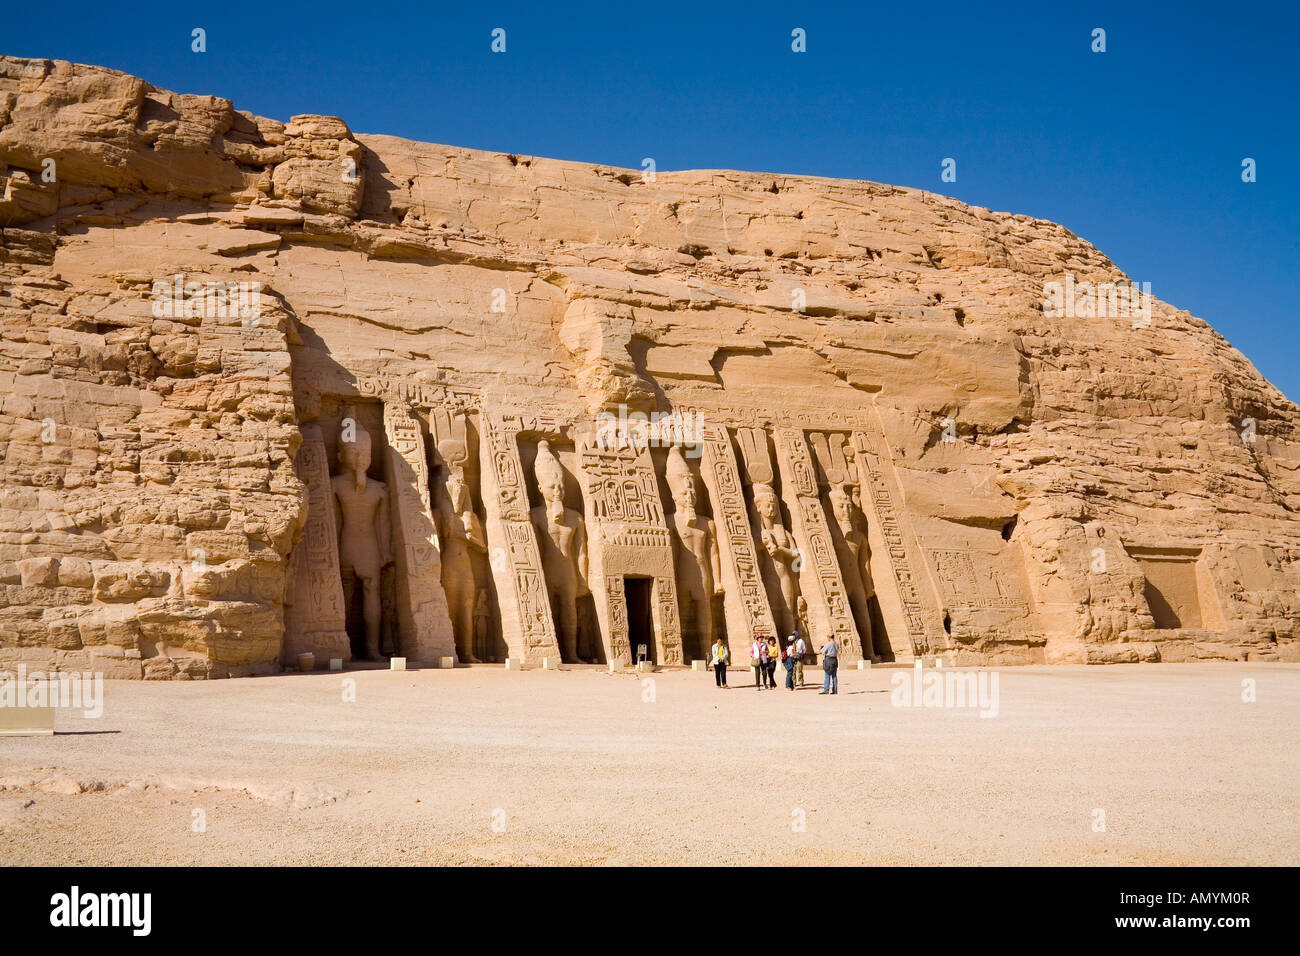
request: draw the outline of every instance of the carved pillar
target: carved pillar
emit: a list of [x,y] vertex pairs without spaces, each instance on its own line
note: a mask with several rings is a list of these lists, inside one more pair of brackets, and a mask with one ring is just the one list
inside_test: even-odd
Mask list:
[[604,607],[604,614],[601,620],[602,637],[604,642],[608,661],[628,663],[632,661],[626,600],[624,590],[624,578],[620,575],[608,575],[601,578],[593,577],[593,581],[599,581],[605,593],[603,602],[597,599],[597,608]]
[[782,428],[775,432],[776,451],[783,491],[802,559],[800,572],[801,592],[808,602],[813,643],[818,647],[833,633],[838,637],[844,662],[851,663],[863,658],[862,643],[855,623],[825,512],[820,499],[817,478],[807,441],[800,430]]
[[293,552],[289,596],[285,611],[285,629],[282,660],[291,666],[299,653],[310,651],[323,660],[334,658],[351,659],[350,643],[346,628],[346,611],[343,600],[338,551],[334,501],[331,487],[327,453],[319,425],[310,423],[299,426],[303,439],[295,460],[296,473],[307,487],[308,512],[301,539]]
[[656,663],[672,665],[684,663],[677,596],[672,536],[667,526],[652,460],[647,448],[603,448],[588,435],[579,441],[579,469],[586,514],[589,573],[607,659],[612,662],[632,663],[624,587],[625,577],[653,578],[651,612]]
[[874,593],[874,583],[869,571],[871,550],[865,528],[866,516],[863,512],[861,526],[857,520],[860,510],[858,506],[857,468],[849,463],[852,454],[845,434],[817,431],[807,435],[814,461],[822,467],[817,486],[829,513],[827,525],[833,540],[852,615],[857,626],[864,653],[874,660],[880,659],[876,649],[877,634],[872,612],[871,597]]
[[669,555],[669,573],[655,577],[652,610],[660,663],[670,665],[680,665],[685,664],[678,606],[678,600],[670,546]]
[[709,494],[717,532],[724,591],[724,605],[729,644],[734,662],[747,660],[747,648],[755,633],[776,634],[776,627],[764,585],[736,459],[728,432],[721,425],[701,424],[703,463],[701,474]]
[[[942,614],[930,590],[918,576],[912,556],[921,557],[920,546],[896,503],[900,497],[895,483],[888,478],[886,470],[893,467],[883,457],[871,436],[864,432],[853,432],[852,443],[859,474],[862,501],[861,505],[867,515],[873,553],[880,553],[881,547],[887,556],[900,607],[899,614],[906,629],[906,643],[895,627],[889,629],[889,640],[896,660],[902,662],[943,649],[947,644],[942,627]],[[877,592],[883,604],[886,594],[877,575]]]
[[500,611],[503,635],[510,657],[534,664],[547,656],[559,660],[560,654],[535,530],[530,520],[530,505],[518,448],[517,425],[512,418],[483,413],[480,442],[481,482],[490,560]]
[[396,565],[399,642],[402,654],[415,661],[432,662],[443,656],[456,657],[454,637],[441,581],[441,565],[436,528],[432,514],[427,456],[421,425],[404,402],[390,401],[384,406],[384,424],[389,446],[387,474],[392,508],[393,547]]

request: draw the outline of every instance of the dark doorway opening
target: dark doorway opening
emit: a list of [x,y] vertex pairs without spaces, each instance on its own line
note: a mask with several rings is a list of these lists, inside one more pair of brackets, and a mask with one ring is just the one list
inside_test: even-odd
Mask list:
[[654,630],[652,612],[652,597],[653,579],[626,577],[624,581],[624,594],[626,603],[630,652],[633,664],[643,660],[655,663]]

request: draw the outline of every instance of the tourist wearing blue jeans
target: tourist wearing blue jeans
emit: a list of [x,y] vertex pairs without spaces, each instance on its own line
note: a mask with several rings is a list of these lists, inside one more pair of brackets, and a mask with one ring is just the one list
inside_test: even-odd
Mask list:
[[833,634],[822,649],[824,677],[824,688],[821,694],[838,694],[838,682],[837,677],[839,648]]

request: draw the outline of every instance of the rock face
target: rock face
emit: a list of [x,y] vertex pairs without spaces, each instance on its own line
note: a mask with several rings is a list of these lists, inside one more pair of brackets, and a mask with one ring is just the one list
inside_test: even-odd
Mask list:
[[224,99],[171,93],[115,71],[54,61],[0,58],[0,395],[0,584],[0,667],[17,660],[151,678],[239,675],[278,669],[301,653],[344,658],[375,649],[414,658],[685,662],[706,657],[715,636],[742,662],[754,631],[841,636],[850,661],[936,655],[962,663],[1299,658],[1300,544],[1297,408],[1204,322],[1157,300],[1136,319],[1101,296],[1066,315],[1052,305],[1052,286],[1128,282],[1108,258],[1060,225],[882,184],[720,171],[641,173],[353,134],[340,118],[299,115],[286,124],[238,112]]

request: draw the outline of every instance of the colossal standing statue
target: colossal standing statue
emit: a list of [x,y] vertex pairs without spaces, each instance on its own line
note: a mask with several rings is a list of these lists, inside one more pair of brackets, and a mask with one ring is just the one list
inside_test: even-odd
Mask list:
[[546,504],[531,510],[531,520],[537,530],[543,568],[554,612],[562,659],[569,661],[578,661],[577,598],[587,593],[587,555],[584,524],[581,515],[564,505],[564,472],[548,441],[539,442],[534,467],[535,479]]
[[478,591],[475,578],[472,552],[486,553],[487,547],[483,526],[473,507],[470,491],[465,481],[462,466],[453,464],[449,466],[445,486],[445,494],[438,499],[439,531],[442,549],[441,580],[448,604],[458,656],[463,662],[476,663],[474,623]]
[[696,514],[697,496],[695,478],[679,447],[675,445],[670,448],[667,466],[667,481],[675,507],[673,522],[677,540],[677,580],[680,591],[690,602],[694,612],[694,648],[687,648],[694,657],[703,658],[708,654],[714,638],[712,604],[714,595],[722,594],[719,554],[714,520]]
[[[860,512],[854,501],[851,485],[833,485],[829,494],[832,509],[850,557],[850,567],[845,569],[846,581],[849,599],[860,630],[864,651],[873,661],[878,659],[874,649],[869,603],[875,592],[870,567],[870,548],[867,536],[860,526],[858,516]],[[849,575],[855,576],[855,580],[850,580]],[[860,520],[865,523],[865,516]]]
[[773,488],[768,484],[756,481],[753,485],[754,504],[761,523],[761,541],[773,562],[783,598],[783,607],[773,609],[777,614],[783,636],[788,636],[797,626],[796,615],[800,593],[798,560],[799,552],[792,536],[783,525],[777,496]]
[[371,435],[357,422],[353,408],[348,408],[343,419],[337,456],[344,471],[331,479],[339,537],[339,556],[346,600],[350,599],[358,580],[363,590],[363,608],[365,627],[366,660],[380,659],[381,597],[381,570],[394,560],[390,547],[390,521],[387,485],[367,477],[372,455]]

